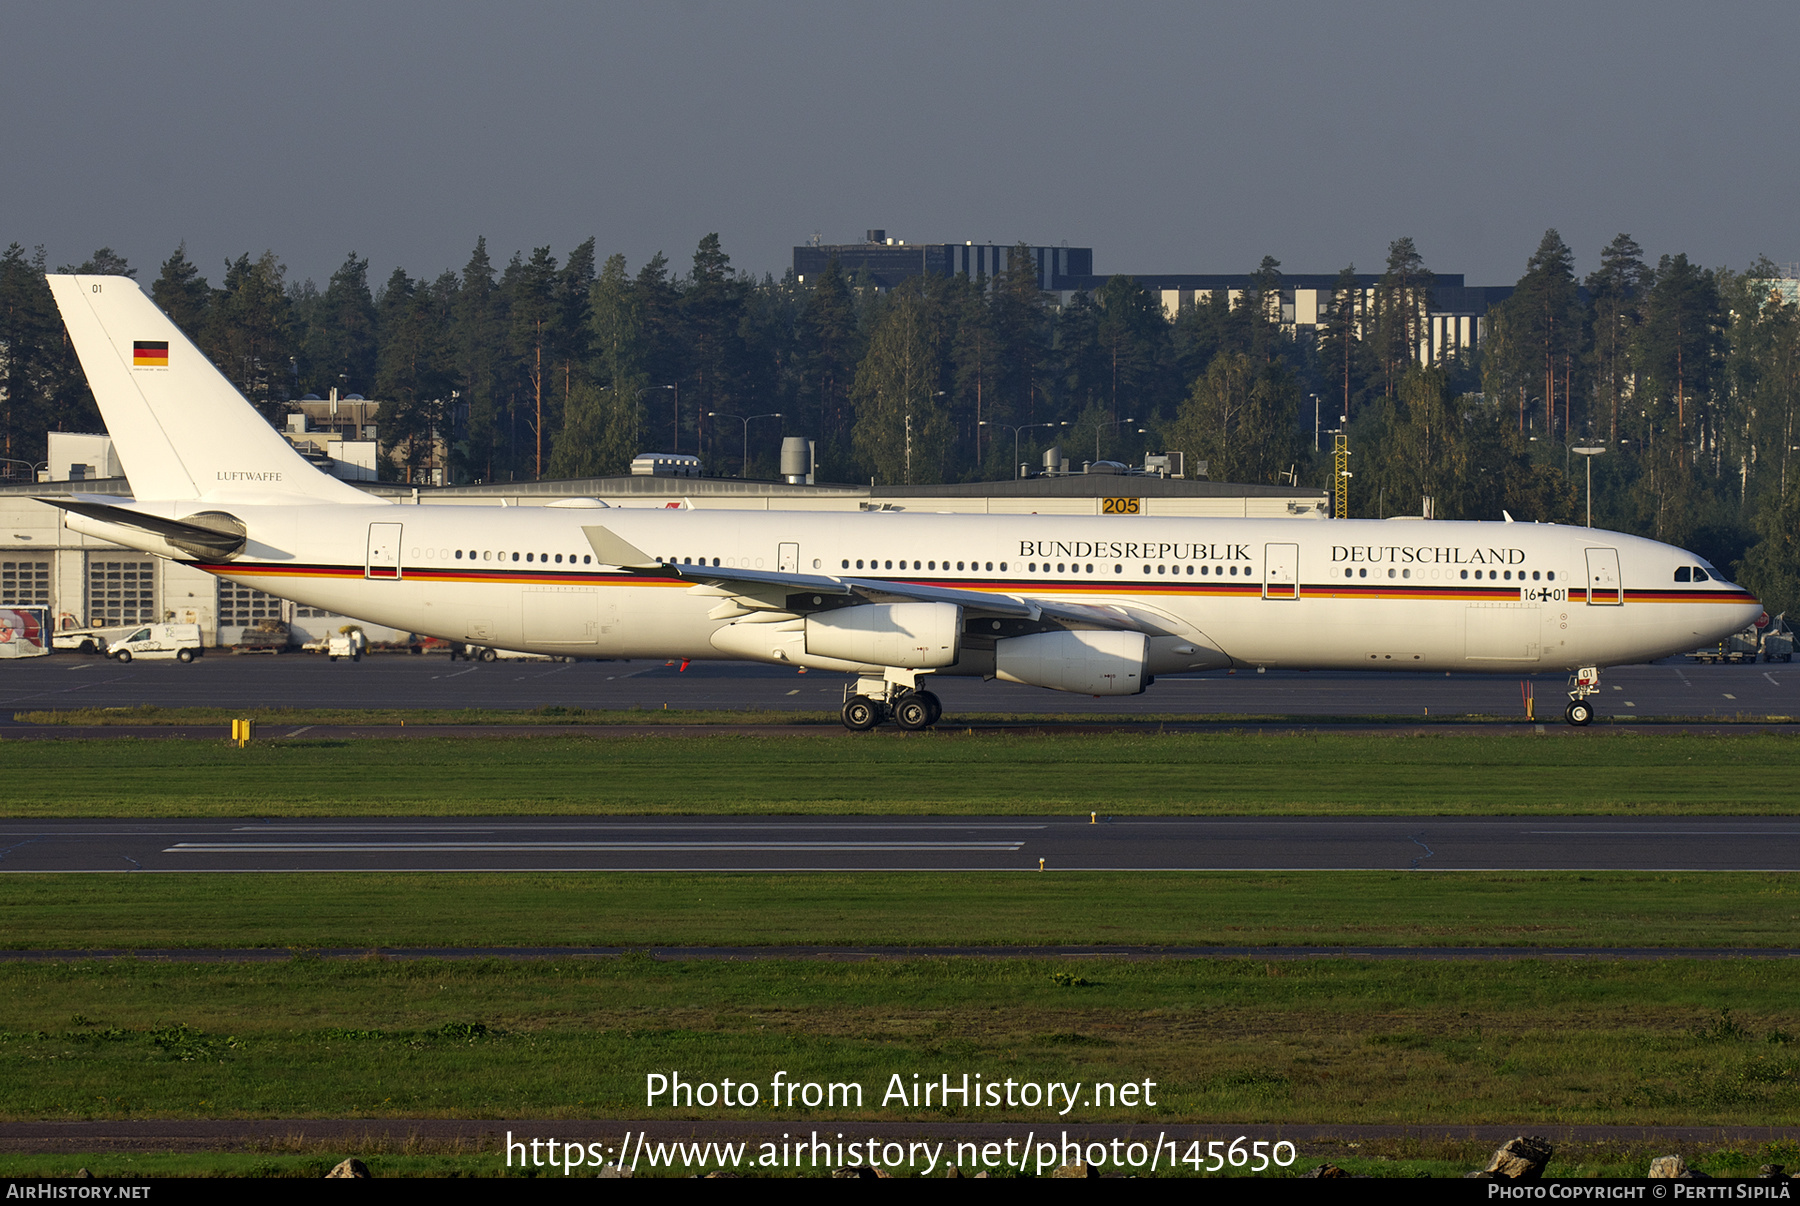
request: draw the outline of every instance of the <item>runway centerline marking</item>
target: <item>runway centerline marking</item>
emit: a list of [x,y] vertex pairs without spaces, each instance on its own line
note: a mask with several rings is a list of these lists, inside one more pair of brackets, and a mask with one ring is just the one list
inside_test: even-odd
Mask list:
[[178,843],[161,851],[166,854],[186,854],[436,852],[643,852],[647,851],[790,852],[925,852],[948,851],[1006,853],[1021,850],[1023,839],[1011,842],[809,842],[803,841],[769,842],[644,841],[634,842],[459,842]]

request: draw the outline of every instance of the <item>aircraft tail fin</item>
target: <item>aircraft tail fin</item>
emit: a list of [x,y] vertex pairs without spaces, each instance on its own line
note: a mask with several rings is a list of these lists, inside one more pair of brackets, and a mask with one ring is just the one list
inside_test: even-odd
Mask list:
[[298,454],[130,278],[114,276],[49,275],[47,280],[136,498],[162,500],[217,499],[370,503],[371,496],[316,469]]

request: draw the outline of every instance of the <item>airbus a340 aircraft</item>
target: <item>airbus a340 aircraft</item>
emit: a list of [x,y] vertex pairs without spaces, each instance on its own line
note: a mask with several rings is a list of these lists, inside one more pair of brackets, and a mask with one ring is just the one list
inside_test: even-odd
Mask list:
[[763,512],[611,508],[589,499],[538,507],[407,506],[380,501],[309,466],[128,278],[60,275],[48,279],[135,496],[48,498],[72,529],[184,563],[308,605],[423,634],[554,655],[748,660],[856,674],[843,723],[862,730],[889,719],[907,729],[930,727],[940,716],[930,675],[978,676],[1091,695],[1136,695],[1158,675],[1236,666],[1573,674],[1567,720],[1589,724],[1601,667],[1649,660],[1719,640],[1756,619],[1760,604],[1695,555],[1641,538],[1578,527],[1521,523]]

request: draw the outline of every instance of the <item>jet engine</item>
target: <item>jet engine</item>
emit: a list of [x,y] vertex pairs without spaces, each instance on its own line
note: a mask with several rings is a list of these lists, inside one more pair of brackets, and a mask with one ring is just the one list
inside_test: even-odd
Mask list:
[[913,669],[938,668],[952,665],[958,660],[962,625],[962,608],[948,603],[862,604],[810,615],[805,619],[805,652],[809,655],[840,659],[845,661]]
[[998,640],[995,646],[995,677],[1006,681],[1092,695],[1134,695],[1142,692],[1151,682],[1147,667],[1148,638],[1142,632],[1068,630],[1037,633]]

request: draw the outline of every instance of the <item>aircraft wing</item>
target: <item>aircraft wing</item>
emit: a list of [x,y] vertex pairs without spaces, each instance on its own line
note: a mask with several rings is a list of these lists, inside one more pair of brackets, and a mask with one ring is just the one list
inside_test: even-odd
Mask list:
[[717,618],[753,611],[784,611],[799,614],[844,605],[847,596],[873,603],[904,602],[940,602],[962,606],[971,617],[1014,619],[1080,627],[1153,632],[1123,609],[886,580],[753,570],[656,561],[601,526],[583,528],[601,560],[634,572],[676,575],[726,601]]

